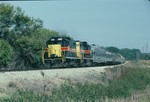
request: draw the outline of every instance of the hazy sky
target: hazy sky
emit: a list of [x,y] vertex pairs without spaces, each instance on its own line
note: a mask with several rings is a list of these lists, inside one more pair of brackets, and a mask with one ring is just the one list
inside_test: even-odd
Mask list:
[[150,45],[150,2],[147,0],[56,0],[58,1],[52,0],[54,1],[7,1],[10,3],[15,6],[19,6],[20,7],[24,10],[27,15],[42,19],[44,22],[44,27],[46,28],[53,29],[60,32],[61,33],[66,33],[75,39],[76,39],[89,42],[90,44],[93,43],[98,44],[101,46],[115,46],[121,48],[137,48],[141,50],[142,50],[142,48],[146,46],[146,42]]

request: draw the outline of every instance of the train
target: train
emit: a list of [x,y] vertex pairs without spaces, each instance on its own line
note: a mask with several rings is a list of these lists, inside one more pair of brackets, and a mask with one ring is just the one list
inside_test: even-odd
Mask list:
[[46,43],[46,48],[42,48],[42,59],[43,65],[45,65],[50,68],[69,67],[86,67],[104,65],[120,64],[125,62],[125,58],[120,54],[116,54],[108,51],[103,47],[101,47],[98,45],[94,44],[90,44],[90,45],[85,41],[74,40],[69,37],[51,37]]

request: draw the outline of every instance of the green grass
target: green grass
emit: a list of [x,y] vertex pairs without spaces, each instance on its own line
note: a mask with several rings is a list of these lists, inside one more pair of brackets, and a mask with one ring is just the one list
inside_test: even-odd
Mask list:
[[66,81],[66,83],[62,84],[60,89],[53,89],[51,95],[47,95],[46,93],[38,93],[31,90],[25,89],[21,89],[19,90],[10,97],[9,98],[1,99],[0,100],[2,102],[72,102],[95,102],[95,100],[97,100],[101,101],[105,98],[107,97],[110,98],[125,98],[130,97],[133,92],[144,90],[147,86],[148,85],[150,85],[150,68],[142,68],[135,66],[137,67],[132,66],[134,67],[125,67],[125,69],[122,73],[121,77],[114,80],[110,80],[108,85],[106,86],[101,85],[100,83],[98,84],[84,83],[86,84],[81,83],[73,84],[69,81]]
[[47,95],[43,93],[39,93],[32,91],[34,90],[23,89],[19,89],[19,90],[9,97],[8,97],[1,99],[0,98],[0,102],[47,102],[48,98],[49,98],[48,95]]
[[146,87],[146,86],[150,84],[150,69],[146,68],[143,69],[139,68],[131,68],[126,70],[129,71],[119,79],[114,80],[110,81],[109,85],[108,86],[104,86],[100,84],[89,84],[87,83],[83,85],[84,84],[79,83],[75,85],[67,84],[62,85],[61,89],[55,90],[52,91],[53,95],[50,97],[54,100],[58,99],[59,98],[61,100],[67,97],[70,99],[72,99],[75,101],[79,101],[77,100],[84,101],[90,101],[90,102],[98,99],[99,100],[100,100],[106,97],[111,98],[125,98],[129,97],[132,93],[134,91],[144,90]]

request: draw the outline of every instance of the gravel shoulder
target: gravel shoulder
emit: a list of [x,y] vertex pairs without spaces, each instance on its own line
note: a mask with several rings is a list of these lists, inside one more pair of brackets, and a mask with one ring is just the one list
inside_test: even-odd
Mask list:
[[96,67],[80,68],[76,68],[60,69],[38,70],[24,71],[20,71],[14,72],[16,71],[8,72],[0,72],[0,95],[1,97],[10,93],[13,92],[19,88],[32,88],[33,90],[37,90],[42,91],[42,87],[45,87],[42,85],[46,85],[48,91],[51,91],[53,87],[58,87],[68,79],[74,82],[87,82],[96,83],[96,81],[97,75],[104,74],[105,70],[105,69],[109,68],[113,68],[115,66],[104,66],[102,67]]
[[27,71],[20,71],[14,72],[16,71],[8,72],[0,72],[0,84],[5,83],[12,81],[16,81],[15,80],[17,81],[19,79],[31,79],[29,80],[43,78],[42,73],[43,73],[45,77],[49,77],[54,78],[54,77],[61,78],[69,78],[84,77],[88,74],[94,72],[92,73],[98,72],[96,73],[105,72],[105,68],[111,68],[114,66],[106,66],[104,67],[97,67],[81,68],[76,68],[60,69],[55,69],[49,70],[51,69],[47,70],[49,69],[45,70],[37,70],[33,71],[35,70]]

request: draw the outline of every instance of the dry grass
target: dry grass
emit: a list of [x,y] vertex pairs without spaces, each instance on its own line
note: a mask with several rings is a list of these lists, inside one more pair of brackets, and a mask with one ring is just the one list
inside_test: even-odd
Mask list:
[[[74,75],[68,74],[68,76],[67,78],[65,74],[64,78],[58,71],[54,74],[53,72],[53,77],[48,76],[48,73],[45,71],[40,71],[39,74],[40,77],[36,78],[26,79],[19,79],[16,84],[14,81],[7,83],[7,85],[8,87],[5,89],[7,90],[9,86],[9,88],[16,88],[17,91],[18,88],[24,88],[25,90],[25,87],[39,93],[45,93],[49,96],[45,96],[48,98],[52,95],[52,92],[54,87],[58,89],[62,88],[60,87],[62,84],[63,83],[67,81],[65,80],[69,80],[73,86],[73,88],[75,87],[74,85],[78,83],[87,83],[92,85],[96,85],[100,84],[106,86],[104,87],[108,86],[109,82],[110,82],[113,80],[119,79],[125,76],[131,70],[126,70],[126,68],[130,69],[135,68],[148,68],[146,67],[150,65],[146,62],[146,64],[142,61],[141,61],[137,63],[136,62],[128,63],[124,66],[116,66],[113,68],[106,68],[105,71],[107,72],[102,71],[98,71],[94,69],[90,70],[90,71],[81,73],[81,75],[75,73],[71,73],[76,75]],[[149,102],[150,100],[150,86],[147,86],[146,89],[138,90],[132,90],[131,96],[123,98],[125,97],[108,98],[106,95],[104,98],[100,99],[96,99],[92,102]],[[89,89],[90,90],[83,89],[81,84],[81,89],[79,90],[83,90],[82,89],[88,92],[91,92],[89,91],[94,89],[88,85]],[[59,95],[56,90],[55,92],[56,93],[56,99],[61,99],[59,96]],[[67,89],[69,93],[69,91],[71,87],[65,86],[65,89]],[[63,94],[68,95],[65,91],[62,91]],[[77,102],[71,99],[67,99],[73,102]],[[1,96],[5,96],[5,93],[3,92],[4,95]],[[95,86],[93,87],[97,87],[99,86]],[[58,92],[62,92],[60,90]],[[27,93],[29,94],[33,93],[31,92],[32,93]],[[97,90],[99,89],[97,88],[96,88]],[[71,93],[74,94],[75,94],[76,93]],[[62,94],[61,97],[63,97]],[[76,77],[74,76],[77,75]],[[79,68],[78,70],[80,70]],[[76,95],[72,95],[74,96]],[[15,97],[17,97],[16,95]],[[87,102],[89,102],[88,100]]]
[[79,82],[84,83],[88,81],[93,83],[97,81],[92,81],[93,77],[92,79],[89,79],[88,75],[94,73],[94,74],[96,73],[98,74],[105,71],[104,69],[105,67],[100,68],[98,67],[94,67],[92,68],[88,68],[70,69],[66,69],[48,70],[44,70],[32,71],[14,72],[0,72],[0,89],[4,89],[3,94],[9,94],[14,92],[19,89],[24,88],[32,89],[36,91],[41,92],[43,91],[43,89],[48,92],[49,94],[52,89],[52,88],[56,87],[60,87],[62,83],[63,83],[68,79],[75,83]]

